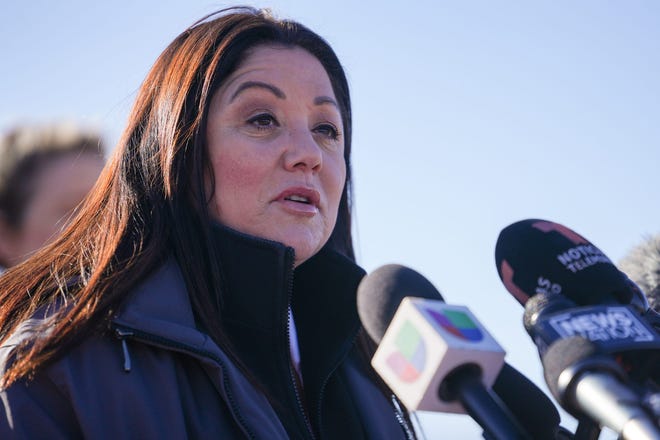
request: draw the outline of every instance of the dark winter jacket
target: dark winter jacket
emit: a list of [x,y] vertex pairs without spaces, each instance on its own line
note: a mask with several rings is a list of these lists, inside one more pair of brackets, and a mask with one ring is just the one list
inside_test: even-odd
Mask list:
[[[32,381],[21,380],[0,394],[5,411],[0,413],[0,438],[119,438],[162,439],[209,438],[222,439],[245,438],[268,439],[302,438],[355,439],[405,439],[401,415],[371,380],[364,361],[354,346],[359,324],[355,303],[355,290],[364,272],[348,259],[325,249],[293,271],[293,250],[285,246],[218,228],[216,238],[223,265],[225,330],[237,355],[253,376],[249,381],[220,347],[197,327],[178,262],[171,258],[132,292],[111,324],[113,334],[90,336],[60,359],[39,371]],[[300,344],[303,391],[295,386],[288,345],[288,308],[291,303]],[[0,351],[2,368],[12,345],[30,335],[35,322],[28,321]]]

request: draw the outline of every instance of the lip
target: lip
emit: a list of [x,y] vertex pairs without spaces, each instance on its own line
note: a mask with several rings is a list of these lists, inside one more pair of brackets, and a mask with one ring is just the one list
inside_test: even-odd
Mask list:
[[[312,188],[299,186],[301,187],[291,187],[287,188],[276,197],[274,201],[282,204],[286,211],[295,214],[308,216],[312,216],[319,212],[320,198],[320,193]],[[305,198],[310,202],[308,204],[287,199],[292,196],[297,196]]]

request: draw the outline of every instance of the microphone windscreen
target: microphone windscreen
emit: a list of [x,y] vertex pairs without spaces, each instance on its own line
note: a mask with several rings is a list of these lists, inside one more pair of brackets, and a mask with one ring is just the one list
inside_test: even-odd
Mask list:
[[441,294],[426,278],[417,272],[407,267],[395,264],[391,264],[380,267],[363,278],[358,287],[357,294],[357,308],[362,323],[369,336],[379,345],[403,298],[410,296],[439,301],[443,301]]
[[542,358],[542,363],[544,371],[544,376],[549,389],[557,401],[563,404],[563,391],[562,386],[567,385],[560,381],[560,376],[566,369],[586,360],[601,360],[600,351],[596,345],[588,339],[580,336],[574,336],[567,338],[558,340],[549,346]]
[[495,257],[499,276],[505,286],[523,306],[529,298],[540,292],[559,293],[581,305],[591,305],[609,302],[629,303],[632,295],[626,278],[607,257],[595,246],[579,234],[560,224],[541,219],[529,219],[514,223],[503,229],[499,235],[496,246]]
[[505,363],[494,383],[492,388],[500,399],[515,416],[525,430],[530,434],[533,439],[546,440],[555,440],[560,421],[560,416],[556,408],[548,396],[530,380],[512,366]]
[[656,312],[660,312],[660,234],[647,238],[632,249],[620,260],[618,266],[624,272],[631,278],[632,282],[636,283],[646,296],[649,304]]

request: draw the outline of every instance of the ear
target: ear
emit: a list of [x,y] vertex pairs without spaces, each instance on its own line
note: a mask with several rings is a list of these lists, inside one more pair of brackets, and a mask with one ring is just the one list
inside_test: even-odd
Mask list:
[[17,231],[8,223],[3,213],[0,213],[0,266],[7,268],[11,266],[16,254],[16,250],[15,248]]

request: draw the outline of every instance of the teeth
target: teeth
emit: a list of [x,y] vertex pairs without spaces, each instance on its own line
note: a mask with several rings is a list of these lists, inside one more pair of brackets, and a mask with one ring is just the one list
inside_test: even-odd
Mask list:
[[309,202],[308,198],[301,196],[296,195],[292,195],[286,198],[289,200],[298,202],[309,203]]

